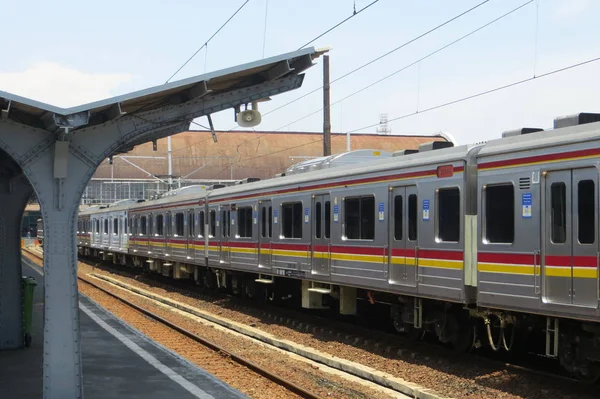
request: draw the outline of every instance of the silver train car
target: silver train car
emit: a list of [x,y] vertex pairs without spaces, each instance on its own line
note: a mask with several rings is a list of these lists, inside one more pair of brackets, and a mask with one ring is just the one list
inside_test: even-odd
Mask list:
[[495,350],[511,350],[513,343],[528,334],[541,334],[545,356],[557,357],[566,369],[590,380],[600,376],[599,227],[600,114],[582,114],[557,119],[553,130],[525,129],[505,133],[503,138],[480,144],[438,149],[436,143],[424,144],[416,154],[402,154],[353,167],[333,168],[221,188],[187,187],[154,201],[125,201],[103,208],[90,208],[80,213],[77,233],[80,254],[111,259],[114,263],[139,267],[178,279],[187,278],[247,295],[295,295],[305,308],[338,307],[341,314],[356,314],[358,300],[388,303],[396,330],[413,334],[431,331],[442,341],[467,350],[479,337]]

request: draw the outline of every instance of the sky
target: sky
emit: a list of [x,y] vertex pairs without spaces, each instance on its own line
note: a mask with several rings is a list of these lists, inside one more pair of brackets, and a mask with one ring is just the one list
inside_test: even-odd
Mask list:
[[[434,134],[441,131],[451,134],[460,145],[498,138],[503,131],[524,127],[551,128],[554,117],[581,112],[600,112],[600,61],[432,111],[419,111],[600,56],[599,0],[534,0],[515,12],[442,51],[343,101],[339,100],[400,69],[528,1],[491,0],[475,10],[403,48],[331,85],[332,131],[374,133],[377,127],[361,128],[378,123],[382,112],[391,118],[410,115],[390,123],[392,134]],[[95,3],[76,1],[0,0],[0,19],[5,40],[0,55],[0,90],[62,107],[74,106],[162,84],[222,25],[245,0],[145,0],[107,0]],[[353,13],[354,3],[358,11],[373,0],[251,0],[175,78],[177,80],[296,50]],[[312,44],[316,48],[329,47],[332,80],[389,51],[483,1],[418,0],[381,0]],[[260,104],[263,120],[256,130],[321,131],[323,124],[321,111],[294,123],[290,123],[322,108],[323,102],[321,90],[268,115],[264,114],[322,85],[322,59],[307,71],[303,87]],[[213,115],[216,130],[228,130],[235,127],[232,110]]]

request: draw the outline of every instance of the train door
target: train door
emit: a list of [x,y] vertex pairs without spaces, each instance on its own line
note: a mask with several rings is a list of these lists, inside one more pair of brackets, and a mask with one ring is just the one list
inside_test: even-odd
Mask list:
[[195,244],[196,238],[196,221],[195,214],[193,209],[188,209],[187,214],[187,232],[186,249],[186,253],[187,259],[194,259],[195,255]]
[[390,207],[390,211],[388,235],[389,239],[388,248],[388,283],[396,285],[402,285],[416,287],[418,279],[418,236],[417,232],[418,216],[417,218],[418,205],[417,186],[413,186],[393,187],[389,201]]
[[221,232],[220,249],[220,263],[230,263],[230,236],[232,220],[231,215],[231,209],[230,205],[225,205],[220,207]]
[[545,176],[544,211],[544,222],[542,226],[544,241],[544,249],[542,262],[543,272],[544,302],[591,307],[598,307],[598,240],[597,236],[598,216],[598,171],[594,168],[586,168],[549,172]]
[[331,208],[330,197],[328,193],[323,195],[315,195],[313,199],[313,204],[312,208],[314,213],[311,229],[312,229],[312,274],[330,276],[331,251],[330,228]]
[[268,269],[272,267],[271,261],[272,241],[272,205],[271,201],[261,201],[259,204],[259,248],[258,267]]

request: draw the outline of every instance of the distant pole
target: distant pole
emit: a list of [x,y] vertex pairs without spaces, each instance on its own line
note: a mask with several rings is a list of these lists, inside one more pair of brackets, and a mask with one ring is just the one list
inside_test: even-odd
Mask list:
[[168,191],[170,191],[173,187],[173,181],[172,160],[172,143],[171,136],[167,136],[168,167]]
[[323,64],[323,108],[324,112],[323,135],[323,155],[326,156],[331,155],[331,131],[330,108],[330,85],[329,62],[329,55],[324,55]]

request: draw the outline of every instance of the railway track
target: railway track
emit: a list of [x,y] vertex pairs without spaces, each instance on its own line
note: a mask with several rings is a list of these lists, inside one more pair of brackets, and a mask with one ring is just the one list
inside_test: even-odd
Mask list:
[[[118,301],[122,304],[164,326],[177,333],[182,335],[203,346],[213,351],[221,357],[232,361],[250,370],[258,375],[263,377],[292,393],[297,397],[311,399],[322,398],[324,397],[300,385],[292,382],[287,378],[272,371],[254,362],[243,356],[237,354],[214,342],[191,331],[179,323],[174,322],[145,307],[139,305],[110,289],[103,287],[96,282],[87,277],[78,275],[78,279],[81,283],[98,291]],[[389,393],[380,397],[406,399],[410,397],[386,388],[381,387],[380,392]],[[42,259],[40,254],[32,251],[25,251],[40,260]],[[370,398],[370,396],[354,395],[347,397],[358,398]],[[128,294],[137,294],[137,293],[128,289]],[[352,381],[358,380],[349,375]],[[437,398],[434,394],[429,398]],[[342,371],[336,374],[343,375]],[[376,385],[372,383],[367,383],[367,389],[369,384]],[[119,287],[123,290],[126,291],[124,287]]]
[[[496,370],[496,374],[501,373],[519,374],[524,381],[530,379],[526,375],[539,377],[545,380],[552,380],[559,385],[559,381],[572,385],[576,380],[537,369],[530,368],[522,365],[486,359],[471,355],[456,355],[450,351],[440,350],[441,348],[430,345],[426,343],[416,343],[409,340],[400,338],[394,334],[394,340],[416,349],[403,350],[410,356],[428,359],[430,357],[447,358],[449,363],[453,363],[463,361],[471,362],[476,361],[479,366],[475,365],[474,368],[480,367],[486,364],[490,365]],[[392,334],[370,331],[361,327],[349,326],[342,322],[334,322],[327,320],[328,330],[319,329],[319,333],[329,333],[330,339],[336,337],[347,342],[348,345],[361,346],[366,350],[372,352],[389,352],[390,348],[387,344],[388,340]],[[312,332],[317,331],[320,317],[311,316],[301,313],[278,309],[284,314],[291,317],[295,314],[302,319],[301,323],[292,322],[292,327],[308,330],[310,328]],[[168,291],[173,291],[173,288],[182,295],[186,295],[186,291],[191,292],[190,287],[170,281],[162,288]],[[285,323],[283,317],[276,315],[275,309],[269,309],[267,313],[275,313],[273,321],[281,323]],[[528,397],[547,397],[547,389],[542,388],[539,396],[533,396],[525,395]],[[584,394],[594,390],[584,388],[575,390]],[[235,307],[244,311],[247,306],[236,304]],[[120,268],[117,269],[123,277],[126,273]],[[135,294],[142,295],[139,290],[134,290]],[[397,346],[391,348],[392,353],[396,351]],[[164,283],[160,283],[158,286],[151,284],[157,288]],[[477,397],[492,397],[490,396],[474,396]],[[165,279],[158,278],[157,281],[161,281]],[[364,338],[368,333],[369,339]],[[194,289],[194,296],[198,295]],[[309,396],[303,396],[297,394],[302,397],[311,397]],[[107,266],[110,270],[113,267]],[[596,397],[592,392],[592,397]],[[39,257],[38,253],[34,255]],[[122,286],[121,289],[127,289]],[[204,298],[207,294],[202,295]],[[285,320],[289,323],[289,319]]]

